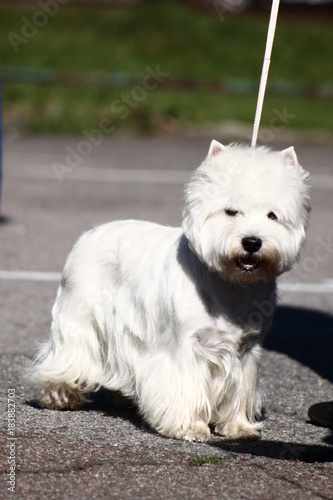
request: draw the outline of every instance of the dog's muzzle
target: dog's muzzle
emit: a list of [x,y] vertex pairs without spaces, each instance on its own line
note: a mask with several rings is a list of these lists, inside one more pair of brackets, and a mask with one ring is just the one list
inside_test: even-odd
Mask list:
[[262,241],[260,238],[253,236],[249,236],[243,238],[241,242],[242,246],[246,253],[246,254],[239,256],[236,262],[239,269],[244,272],[252,272],[258,269],[261,260],[257,253],[260,249],[262,245]]

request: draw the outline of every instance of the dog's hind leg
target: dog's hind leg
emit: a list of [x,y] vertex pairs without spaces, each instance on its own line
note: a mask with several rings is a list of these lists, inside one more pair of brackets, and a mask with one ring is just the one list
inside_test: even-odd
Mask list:
[[81,303],[77,299],[63,297],[60,290],[53,309],[53,319],[50,338],[41,348],[38,356],[30,370],[30,376],[35,389],[37,402],[44,407],[60,409],[66,408],[75,409],[81,406],[85,399],[84,395],[99,388],[101,376],[101,355],[97,332],[86,308],[82,307]]
[[188,353],[183,356],[178,352],[172,354],[166,350],[146,355],[141,364],[138,371],[137,386],[138,402],[140,411],[151,426],[161,434],[168,437],[190,441],[206,442],[210,436],[210,430],[208,426],[211,415],[211,407],[208,395],[209,394],[208,385],[209,372],[205,366],[201,366]]

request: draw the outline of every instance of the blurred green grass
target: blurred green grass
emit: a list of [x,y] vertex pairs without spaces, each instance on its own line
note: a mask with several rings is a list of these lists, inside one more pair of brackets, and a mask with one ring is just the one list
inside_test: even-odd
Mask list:
[[[59,5],[59,11],[25,43],[18,45],[16,54],[8,37],[9,32],[21,35],[27,20],[33,22],[41,6],[36,5],[8,4],[0,6],[0,61],[3,68],[49,68],[64,71],[84,73],[91,72],[121,72],[127,75],[145,75],[147,66],[154,68],[158,65],[173,78],[241,78],[259,80],[264,52],[269,14],[232,16],[226,13],[222,21],[217,14],[203,13],[175,1],[162,0],[157,2],[146,2],[129,9],[92,8],[81,6]],[[112,110],[112,104],[125,90],[55,86],[44,86],[29,84],[3,84],[3,109],[5,126],[14,126],[28,132],[79,133],[84,129],[94,128],[106,116],[118,127],[132,127],[144,131],[151,131],[163,124],[172,127],[191,123],[200,124],[229,121],[253,122],[257,95],[240,95],[219,93],[152,90],[148,92],[146,98],[128,113],[128,117],[122,121]],[[333,83],[332,49],[333,45],[333,31],[330,22],[288,20],[284,17],[279,19],[273,51],[269,82],[275,79],[314,84],[319,83]],[[261,126],[269,126],[276,110],[287,109],[294,117],[287,126],[293,129],[319,129],[333,131],[333,100],[328,98],[274,97],[267,95]]]

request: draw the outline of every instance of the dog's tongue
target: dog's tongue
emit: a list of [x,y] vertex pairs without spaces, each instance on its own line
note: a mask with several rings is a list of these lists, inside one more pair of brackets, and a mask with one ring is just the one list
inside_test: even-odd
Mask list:
[[253,271],[258,268],[259,264],[259,260],[258,256],[249,254],[247,254],[240,257],[239,258],[237,264],[240,269],[248,272]]

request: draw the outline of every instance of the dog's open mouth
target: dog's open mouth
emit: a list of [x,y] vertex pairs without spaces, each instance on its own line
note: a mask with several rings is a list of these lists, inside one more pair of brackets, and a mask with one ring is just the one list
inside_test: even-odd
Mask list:
[[252,272],[258,269],[258,268],[260,264],[260,259],[257,255],[249,254],[248,254],[240,256],[237,260],[236,263],[239,269],[244,272]]

